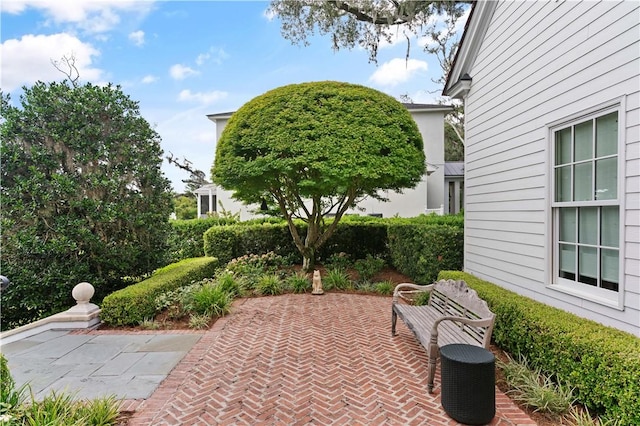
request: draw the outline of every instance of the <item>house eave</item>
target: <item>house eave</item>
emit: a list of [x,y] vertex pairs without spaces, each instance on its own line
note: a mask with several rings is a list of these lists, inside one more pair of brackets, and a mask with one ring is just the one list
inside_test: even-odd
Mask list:
[[[471,82],[465,83],[465,76],[472,75],[472,68],[497,5],[496,1],[473,2],[473,8],[466,24],[464,32],[450,72],[447,78],[442,94],[449,97],[460,98],[468,92]],[[468,84],[469,88],[465,88]]]
[[231,117],[234,112],[222,112],[224,113],[207,114],[207,118],[215,123],[219,120],[222,119],[227,120]]

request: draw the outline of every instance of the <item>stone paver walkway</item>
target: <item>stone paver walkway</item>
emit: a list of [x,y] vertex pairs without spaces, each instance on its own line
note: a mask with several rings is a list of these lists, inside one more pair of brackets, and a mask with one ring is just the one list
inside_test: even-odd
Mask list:
[[[440,405],[439,372],[436,377],[436,389],[432,395],[427,392],[427,354],[408,329],[399,323],[398,336],[392,337],[390,331],[391,298],[385,297],[330,293],[322,296],[313,296],[308,294],[244,299],[236,302],[232,314],[220,320],[202,337],[162,383],[148,400],[126,400],[122,409],[136,411],[128,425],[437,425],[457,425],[444,412]],[[536,425],[533,421],[496,388],[497,415],[491,425]]]

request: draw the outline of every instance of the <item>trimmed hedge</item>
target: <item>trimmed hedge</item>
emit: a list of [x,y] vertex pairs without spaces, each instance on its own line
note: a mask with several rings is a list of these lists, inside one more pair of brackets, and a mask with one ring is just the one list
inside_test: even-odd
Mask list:
[[[265,223],[257,225],[236,225],[213,227],[206,231],[204,237],[204,251],[206,255],[218,258],[223,265],[232,259],[249,254],[262,254],[272,251],[281,256],[301,260],[301,256],[296,248],[286,222],[280,223]],[[320,262],[334,253],[346,252],[352,259],[364,259],[368,254],[388,258],[387,237],[387,226],[383,223],[348,223],[339,223],[334,235],[319,250],[316,261]],[[306,225],[301,222],[296,225],[302,236],[306,235]]]
[[219,264],[217,258],[207,257],[186,259],[159,269],[154,272],[151,277],[138,283],[117,291],[105,297],[102,303],[101,320],[107,324],[114,325],[136,325],[145,320],[153,317],[156,313],[155,300],[158,295],[206,278],[212,277]]
[[205,257],[203,243],[203,234],[210,228],[214,226],[221,226],[236,223],[236,219],[213,217],[208,218],[187,220],[175,220],[170,222],[171,226],[171,231],[168,240],[168,252],[169,262],[177,262],[186,258]]
[[622,425],[640,425],[640,339],[632,335],[524,297],[467,273],[452,271],[441,271],[437,279],[448,279],[463,280],[485,300],[496,315],[496,321],[493,334],[494,341],[501,348],[514,355],[522,354],[530,361],[533,367],[539,367],[546,375],[555,375],[557,379],[575,388],[578,401],[594,412],[612,419],[618,419]]
[[434,281],[441,270],[459,270],[463,268],[463,254],[464,232],[462,227],[443,224],[423,224],[399,221],[394,224],[390,224],[388,228],[388,240],[391,263],[396,270],[410,277],[418,283],[430,283]]

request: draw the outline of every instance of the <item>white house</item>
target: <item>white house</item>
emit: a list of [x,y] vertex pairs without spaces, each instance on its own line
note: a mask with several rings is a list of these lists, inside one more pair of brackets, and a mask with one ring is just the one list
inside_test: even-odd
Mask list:
[[[442,213],[445,202],[444,121],[444,115],[452,109],[448,106],[444,105],[412,104],[404,104],[411,114],[423,137],[425,155],[427,163],[427,173],[415,188],[406,190],[402,193],[388,191],[383,195],[390,200],[386,202],[370,199],[362,201],[358,206],[361,210],[355,210],[347,213],[352,213],[390,217],[396,215],[403,217],[413,217],[421,214],[433,212]],[[231,198],[232,192],[217,188],[217,200],[224,209],[233,213],[240,212],[241,221],[253,217],[261,206],[247,206]],[[216,141],[220,137],[232,112],[206,115],[216,125]]]
[[475,3],[443,94],[465,101],[465,271],[542,302],[640,336],[640,2],[543,1],[529,2],[494,1]]

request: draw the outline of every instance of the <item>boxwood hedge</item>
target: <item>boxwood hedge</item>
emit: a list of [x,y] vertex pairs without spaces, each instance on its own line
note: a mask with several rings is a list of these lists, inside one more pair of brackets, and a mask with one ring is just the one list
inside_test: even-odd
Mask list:
[[522,354],[536,367],[575,388],[578,401],[594,412],[611,419],[618,419],[621,425],[640,425],[640,339],[632,335],[600,324],[530,299],[463,272],[441,271],[438,279],[460,279],[466,281],[489,305],[497,317],[492,338],[500,348],[516,356]]
[[219,264],[217,258],[207,257],[186,259],[156,270],[149,278],[108,295],[102,302],[101,320],[105,323],[111,325],[136,325],[146,319],[151,318],[156,314],[155,300],[158,295],[206,278],[212,277]]

